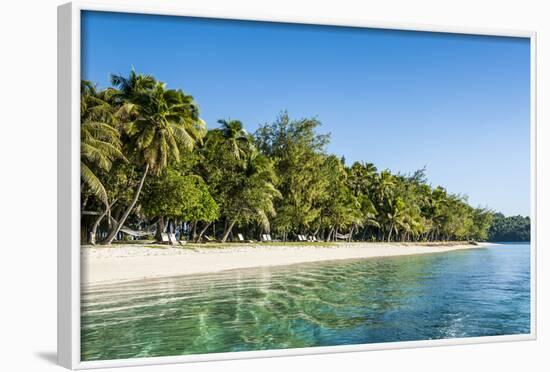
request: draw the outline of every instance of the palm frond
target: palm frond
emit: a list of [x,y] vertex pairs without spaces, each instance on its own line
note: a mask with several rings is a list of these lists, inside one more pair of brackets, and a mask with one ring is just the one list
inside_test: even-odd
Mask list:
[[80,166],[81,170],[81,176],[83,181],[94,195],[98,197],[108,208],[109,206],[108,197],[107,192],[104,186],[99,179],[91,170],[85,163],[81,162]]

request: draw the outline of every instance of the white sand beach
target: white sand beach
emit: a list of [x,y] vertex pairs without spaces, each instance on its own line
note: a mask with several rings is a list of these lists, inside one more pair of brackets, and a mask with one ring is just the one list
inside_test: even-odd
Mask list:
[[238,244],[222,247],[213,247],[183,248],[146,245],[117,245],[106,247],[83,246],[81,250],[82,264],[82,284],[95,284],[151,278],[215,272],[225,270],[284,265],[322,261],[424,254],[485,247],[483,243],[477,245],[452,243],[422,244],[416,243],[338,243],[332,246],[312,245],[252,244]]

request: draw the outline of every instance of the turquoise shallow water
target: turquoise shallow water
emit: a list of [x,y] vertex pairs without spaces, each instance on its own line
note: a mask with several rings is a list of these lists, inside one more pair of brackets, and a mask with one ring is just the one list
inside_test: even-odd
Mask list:
[[530,246],[526,244],[507,244],[486,248],[425,255],[342,261],[224,272],[215,274],[187,276],[83,288],[81,346],[83,360],[95,360],[302,347],[517,334],[530,333]]

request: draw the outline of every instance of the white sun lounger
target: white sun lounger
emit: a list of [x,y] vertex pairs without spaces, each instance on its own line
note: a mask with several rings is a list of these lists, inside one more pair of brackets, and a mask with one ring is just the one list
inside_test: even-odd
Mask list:
[[240,242],[244,242],[251,243],[252,241],[253,240],[248,240],[244,239],[244,237],[242,233],[238,233],[237,235],[238,239]]
[[171,244],[176,245],[176,244],[183,245],[187,243],[186,241],[182,241],[180,240],[178,241],[174,233],[169,233],[168,236]]

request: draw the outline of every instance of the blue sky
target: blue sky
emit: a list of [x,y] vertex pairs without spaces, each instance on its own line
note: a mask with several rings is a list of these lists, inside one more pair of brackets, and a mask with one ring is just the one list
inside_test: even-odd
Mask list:
[[100,88],[108,86],[110,73],[127,74],[133,65],[138,72],[152,74],[172,88],[180,88],[194,96],[201,108],[201,115],[212,128],[220,118],[240,119],[251,133],[261,124],[272,122],[281,111],[287,110],[292,118],[317,117],[323,124],[321,131],[331,133],[330,152],[345,157],[348,164],[356,160],[372,162],[379,168],[407,173],[426,166],[431,185],[444,185],[450,192],[467,194],[473,206],[485,206],[509,215],[529,215],[530,172],[529,168],[530,124],[530,48],[528,39],[300,25],[93,12],[85,12],[82,21],[82,78],[96,82]]

